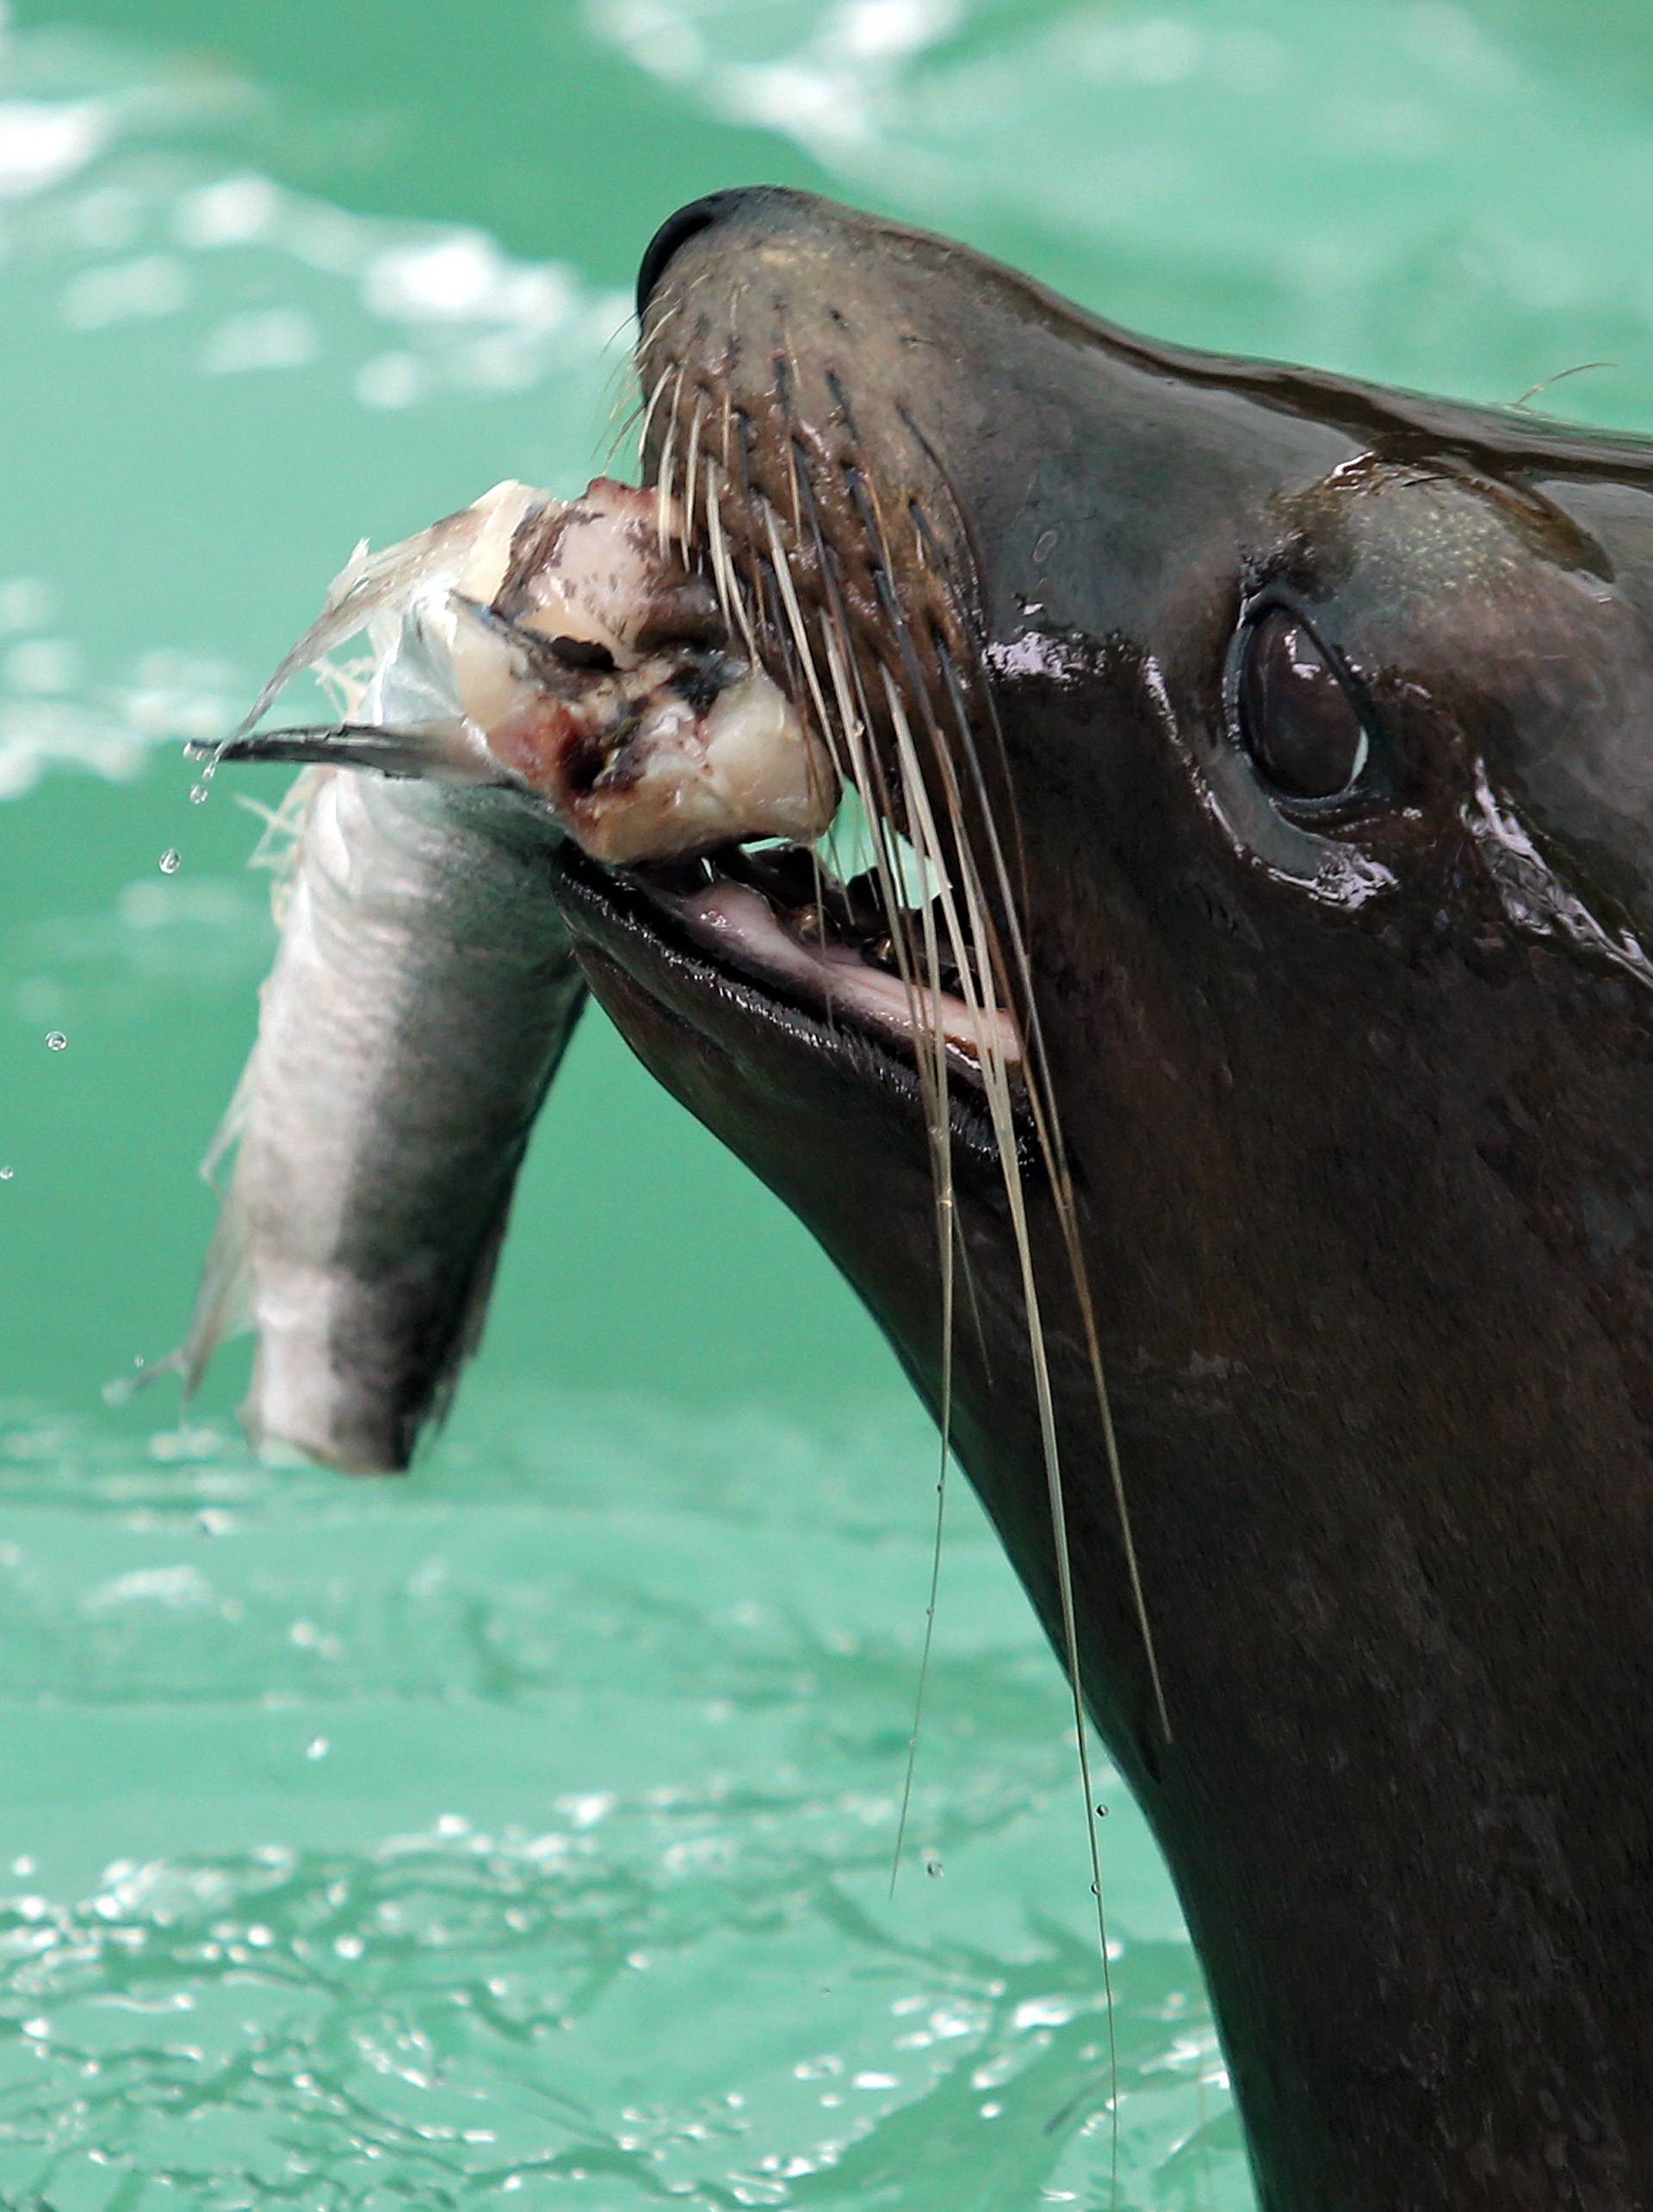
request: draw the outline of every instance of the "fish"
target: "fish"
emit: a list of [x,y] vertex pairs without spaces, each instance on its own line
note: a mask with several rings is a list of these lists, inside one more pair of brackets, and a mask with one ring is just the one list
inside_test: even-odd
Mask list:
[[[733,648],[714,593],[676,559],[654,497],[601,479],[573,502],[510,479],[413,537],[376,553],[359,545],[329,590],[321,614],[279,664],[237,732],[206,753],[209,774],[226,761],[300,763],[303,770],[276,820],[289,844],[277,874],[278,954],[260,995],[257,1039],[206,1171],[233,1156],[195,1311],[173,1366],[192,1395],[226,1338],[250,1330],[256,1350],[241,1420],[253,1444],[362,1474],[406,1470],[423,1435],[446,1415],[464,1365],[480,1343],[502,1240],[529,1138],[587,997],[578,959],[554,901],[542,894],[549,855],[568,838],[607,865],[669,862],[751,837],[818,837],[839,803],[833,763],[761,668]],[[337,722],[268,731],[257,726],[297,675],[319,665],[346,706]],[[339,669],[327,658],[365,630],[368,659]]]

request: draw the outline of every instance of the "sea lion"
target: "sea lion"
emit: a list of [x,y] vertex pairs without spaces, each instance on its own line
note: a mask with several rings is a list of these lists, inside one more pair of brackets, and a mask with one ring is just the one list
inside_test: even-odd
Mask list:
[[[560,850],[551,873],[590,983],[649,1068],[801,1214],[867,1301],[953,1443],[1166,1851],[1209,1980],[1264,2203],[1273,2212],[1438,2212],[1653,2204],[1653,445],[1141,341],[959,245],[793,192],[721,193],[674,216],[645,256],[640,287],[647,468],[687,495],[698,546],[738,588],[777,678],[862,725],[863,769],[908,827],[926,800],[956,885],[975,884],[991,995],[1013,1002],[1036,1067],[1013,1093],[1015,1190],[1000,1171],[1007,1127],[963,1056],[944,1101],[958,1292],[950,1351],[938,1245],[934,1064],[823,1003],[761,940],[712,927],[718,868],[696,894]],[[1040,1413],[1040,1359],[1060,1457],[1066,1590]],[[1129,1520],[1118,1511],[1092,1327],[1117,1426]]]
[[[1269,2212],[1624,2212],[1653,2204],[1653,444],[1142,342],[959,245],[795,193],[758,188],[696,202],[659,232],[640,272],[643,448],[666,541],[713,586],[726,628],[831,746],[879,832],[875,868],[844,885],[802,850],[732,847],[622,868],[554,840],[519,893],[523,929],[554,898],[590,984],[648,1066],[798,1211],[864,1298],[958,1451],[1062,1658],[1164,1845],[1205,1970]],[[383,733],[336,730],[300,757],[383,766]],[[453,772],[410,742],[399,773]]]

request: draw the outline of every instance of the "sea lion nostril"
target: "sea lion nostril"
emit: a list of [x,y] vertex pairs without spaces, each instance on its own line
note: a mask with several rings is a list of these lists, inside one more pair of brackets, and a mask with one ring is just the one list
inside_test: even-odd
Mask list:
[[738,204],[752,196],[755,188],[723,189],[688,203],[671,215],[659,228],[644,252],[639,269],[637,286],[637,311],[641,318],[669,261],[689,239],[719,222]]

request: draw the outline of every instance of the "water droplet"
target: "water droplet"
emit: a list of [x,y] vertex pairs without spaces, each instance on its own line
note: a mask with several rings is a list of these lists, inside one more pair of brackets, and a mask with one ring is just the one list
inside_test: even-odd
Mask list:
[[941,1877],[944,1872],[944,1865],[941,1856],[934,1851],[926,1855],[925,1869],[927,1875],[933,1879]]
[[198,806],[205,804],[210,794],[209,782],[204,779],[194,785],[189,794],[189,803]]
[[48,1048],[55,1052],[60,1052],[67,1047],[68,1041],[66,1035],[59,1030],[53,1030],[47,1034],[45,1041]]
[[181,865],[182,856],[176,849],[168,848],[159,857],[158,866],[162,873],[170,874],[176,873]]
[[326,1757],[330,1750],[330,1741],[325,1736],[319,1735],[310,1740],[306,1748],[305,1756],[308,1760],[318,1761]]

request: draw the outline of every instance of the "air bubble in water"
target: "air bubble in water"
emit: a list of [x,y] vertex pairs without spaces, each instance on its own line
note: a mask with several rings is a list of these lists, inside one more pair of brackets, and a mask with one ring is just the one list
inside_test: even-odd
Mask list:
[[10,1165],[0,1165],[0,1182],[8,1182],[15,1178],[15,1170]]
[[939,1853],[932,1851],[926,1855],[925,1869],[927,1875],[933,1879],[939,1879],[944,1872],[944,1862]]
[[318,1761],[325,1758],[330,1751],[330,1741],[325,1736],[319,1735],[310,1740],[306,1747],[305,1757],[311,1761]]
[[66,1035],[60,1030],[54,1030],[48,1033],[45,1041],[48,1048],[55,1052],[60,1052],[67,1047],[68,1041]]
[[189,803],[198,806],[205,804],[210,794],[209,783],[206,781],[201,781],[193,786],[189,794]]
[[161,872],[169,875],[176,873],[181,865],[182,856],[176,849],[170,848],[160,856],[158,864]]

